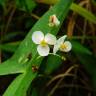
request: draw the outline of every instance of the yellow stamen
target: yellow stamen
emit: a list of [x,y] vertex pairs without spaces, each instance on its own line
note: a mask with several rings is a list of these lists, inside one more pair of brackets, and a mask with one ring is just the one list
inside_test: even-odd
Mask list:
[[60,49],[61,50],[66,49],[68,47],[64,44],[65,43],[61,44]]
[[48,43],[44,40],[43,39],[40,43],[41,46],[46,46],[47,44]]

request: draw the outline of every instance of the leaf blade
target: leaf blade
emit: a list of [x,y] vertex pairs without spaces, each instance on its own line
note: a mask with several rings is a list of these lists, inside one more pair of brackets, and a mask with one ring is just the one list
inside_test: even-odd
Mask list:
[[74,3],[73,3],[70,8],[71,10],[77,13],[82,16],[86,19],[90,21],[95,24],[96,24],[96,16],[94,15],[90,12],[79,5],[78,5]]

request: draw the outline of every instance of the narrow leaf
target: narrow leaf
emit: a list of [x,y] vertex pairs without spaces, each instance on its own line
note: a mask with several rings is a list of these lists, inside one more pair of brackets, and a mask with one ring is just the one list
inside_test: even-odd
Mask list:
[[94,14],[90,12],[79,5],[78,5],[74,3],[73,3],[70,8],[71,8],[71,10],[77,13],[81,16],[82,16],[86,19],[96,24],[96,16],[94,15],[92,15]]
[[[31,51],[32,55],[33,60],[35,61],[34,58],[37,59],[34,57],[37,57],[37,52],[36,45],[32,42],[31,37],[33,32],[39,30],[43,32],[44,34],[49,33],[51,33],[55,35],[57,34],[60,27],[61,26],[52,28],[48,26],[49,20],[50,15],[56,14],[61,23],[61,25],[66,16],[69,10],[69,8],[72,2],[72,0],[60,0],[60,2],[59,2],[44,15],[36,24],[30,31],[29,33],[21,44],[20,46],[13,57],[12,58],[16,61],[14,62],[19,62],[17,61],[21,58],[19,57],[25,56],[29,53],[30,53]],[[20,96],[24,95],[22,94],[26,92],[24,91],[27,91],[27,89],[31,82],[36,76],[37,75],[28,71],[33,69],[30,69],[31,67],[31,65],[35,64],[35,66],[40,66],[41,61],[40,59],[39,63],[35,63],[35,62],[34,63],[30,61],[30,63],[27,63],[28,65],[27,69],[28,67],[27,71],[26,69],[25,72],[21,75],[19,76],[21,77],[16,77],[20,79],[14,79],[17,81],[13,81],[12,85],[9,86],[8,91],[5,92],[4,96],[15,96],[14,94],[16,94],[16,96]],[[16,85],[14,90],[13,86],[15,85],[14,82],[16,82],[17,87]],[[23,84],[20,82],[24,82]],[[31,73],[31,77],[30,75]],[[61,10],[63,11],[60,11]],[[21,63],[22,65],[22,62]],[[27,74],[24,74],[25,73]],[[16,89],[18,90],[15,90]]]

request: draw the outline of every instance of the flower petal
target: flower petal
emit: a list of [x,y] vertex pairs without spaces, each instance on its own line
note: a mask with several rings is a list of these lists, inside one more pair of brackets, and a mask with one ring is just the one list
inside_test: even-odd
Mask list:
[[65,40],[64,45],[67,47],[62,50],[62,51],[67,52],[68,52],[72,49],[72,45],[69,41],[66,41]]
[[62,44],[66,38],[68,36],[66,35],[63,36],[57,40],[58,45],[59,44]]
[[37,50],[40,56],[47,56],[49,53],[50,49],[48,45],[44,46],[38,45]]
[[53,35],[49,33],[48,32],[45,36],[45,41],[50,45],[54,45],[56,42],[56,37]]
[[67,36],[68,35],[65,35],[63,36],[57,40],[56,44],[55,44],[53,49],[53,53],[56,54],[56,53],[59,49],[61,45],[64,41]]
[[44,39],[44,35],[43,32],[39,31],[35,31],[32,35],[32,41],[36,44],[40,44],[40,42]]
[[55,25],[58,26],[60,25],[60,21],[57,19],[56,18]]
[[59,45],[55,44],[53,49],[53,53],[56,54],[56,53],[59,49]]

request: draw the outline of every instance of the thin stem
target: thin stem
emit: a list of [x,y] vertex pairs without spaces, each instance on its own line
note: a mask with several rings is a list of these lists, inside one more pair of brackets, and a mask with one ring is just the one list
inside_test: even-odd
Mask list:
[[81,38],[88,39],[96,39],[96,36],[85,36],[87,37],[79,36],[73,36],[69,39],[83,39]]
[[49,55],[53,55],[56,56],[65,61],[67,59],[63,56],[61,56],[57,54],[51,53],[49,53]]
[[[53,88],[49,94],[48,95],[48,96],[52,96],[55,91],[63,80],[65,78],[65,75],[64,76],[64,77],[61,78]],[[74,70],[74,68],[79,66],[75,65],[73,66],[72,66],[69,68],[68,69],[64,74],[65,74],[68,75],[69,73],[70,72],[71,72],[73,68]]]
[[32,12],[31,16],[38,20],[40,19],[40,17],[33,13]]
[[15,5],[14,8],[13,8],[11,13],[10,14],[8,21],[5,28],[5,33],[6,33],[11,22],[11,21],[16,9]]
[[66,76],[75,76],[72,74],[66,74],[65,73],[57,75],[50,80],[47,84],[46,86],[48,86],[53,82],[58,79]]
[[76,84],[73,86],[73,84],[68,85],[70,84],[65,84],[60,86],[57,88],[69,87],[69,88],[72,87],[77,87],[85,89],[91,91],[95,91],[90,88],[85,86],[84,86]]

